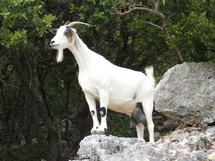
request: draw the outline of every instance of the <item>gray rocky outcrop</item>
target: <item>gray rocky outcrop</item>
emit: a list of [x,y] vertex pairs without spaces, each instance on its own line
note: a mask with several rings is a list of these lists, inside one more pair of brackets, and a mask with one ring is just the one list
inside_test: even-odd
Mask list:
[[112,136],[98,135],[94,135],[88,136],[83,139],[80,144],[80,148],[78,152],[79,157],[75,160],[77,161],[81,160],[90,161],[211,161],[215,160],[215,127],[211,127],[204,131],[204,132],[199,129],[195,128],[187,128],[183,130],[177,130],[170,134],[158,140],[154,145],[148,142],[134,138],[125,138]]
[[215,63],[182,63],[184,64],[177,65],[169,69],[164,75],[158,84],[156,88],[155,101],[155,106],[156,110],[166,115],[175,119],[179,119],[191,121],[196,121],[196,124],[203,123],[209,124],[215,121]]

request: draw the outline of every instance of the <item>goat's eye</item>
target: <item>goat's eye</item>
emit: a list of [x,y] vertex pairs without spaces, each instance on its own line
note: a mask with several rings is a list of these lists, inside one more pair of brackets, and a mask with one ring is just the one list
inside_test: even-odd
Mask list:
[[70,27],[66,27],[65,33],[63,33],[67,36],[71,36],[69,35],[73,32],[72,31]]

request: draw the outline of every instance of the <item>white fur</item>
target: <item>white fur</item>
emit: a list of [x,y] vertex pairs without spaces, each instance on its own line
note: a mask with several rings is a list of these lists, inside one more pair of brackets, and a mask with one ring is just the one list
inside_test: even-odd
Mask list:
[[63,61],[63,49],[58,49],[58,51],[56,59],[58,63]]
[[[92,115],[93,123],[93,127],[91,132],[104,132],[107,128],[106,115],[103,117],[101,117],[101,123],[99,123],[97,116],[96,105],[95,100],[98,100],[100,103],[100,107],[108,108],[114,111],[120,112],[126,114],[130,116],[132,112],[135,107],[137,102],[142,102],[143,108],[148,126],[149,134],[150,138],[150,142],[154,142],[154,124],[152,119],[153,103],[153,98],[154,88],[155,84],[153,74],[153,68],[151,67],[145,69],[146,75],[144,73],[117,66],[113,64],[106,59],[102,56],[89,49],[78,36],[75,29],[73,27],[72,30],[73,34],[72,39],[68,39],[63,32],[67,29],[65,25],[59,28],[55,36],[51,42],[55,49],[60,49],[68,48],[73,54],[77,62],[79,67],[79,71],[78,80],[81,87],[85,95],[86,100],[89,106],[90,111],[95,111],[95,115]],[[138,124],[137,129],[138,137],[143,137],[143,132],[144,126]]]

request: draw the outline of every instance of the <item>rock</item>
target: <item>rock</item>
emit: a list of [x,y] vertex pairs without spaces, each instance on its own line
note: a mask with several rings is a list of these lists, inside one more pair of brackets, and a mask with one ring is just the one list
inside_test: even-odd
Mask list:
[[174,152],[179,151],[186,155],[187,155],[198,160],[209,160],[209,156],[214,156],[211,154],[215,154],[215,127],[210,127],[204,131],[203,129],[193,127],[189,127],[182,130],[177,130],[175,131],[170,134],[163,137],[156,142],[158,147],[168,149],[174,153]]
[[211,160],[215,161],[215,153],[208,155],[208,158]]
[[163,136],[173,131],[180,125],[180,121],[176,121],[164,115],[163,114],[156,111],[154,111],[153,114],[153,118],[155,125],[155,140],[157,140],[161,138]]
[[215,150],[215,127],[211,127],[204,131],[200,131],[196,128],[187,128],[183,130],[177,130],[170,134],[164,137],[157,141],[154,145],[148,142],[135,138],[125,138],[112,136],[98,135],[94,135],[88,136],[83,139],[80,144],[80,148],[78,152],[79,157],[75,161],[85,160],[88,161],[174,161],[208,161],[213,160],[210,158],[214,158]]
[[164,75],[161,80],[158,84],[156,88],[155,101],[155,109],[158,111],[175,120],[181,119],[186,122],[187,121],[191,124],[209,124],[215,122],[215,63],[182,63],[184,64],[177,65],[169,69]]
[[157,148],[153,145],[144,141],[145,140],[140,140],[136,138],[125,138],[112,136],[98,135],[92,135],[83,139],[80,144],[80,148],[78,152],[78,154],[80,159],[85,158],[89,158],[90,161],[132,161],[130,160],[139,161],[158,161],[166,156],[166,152],[161,150]]

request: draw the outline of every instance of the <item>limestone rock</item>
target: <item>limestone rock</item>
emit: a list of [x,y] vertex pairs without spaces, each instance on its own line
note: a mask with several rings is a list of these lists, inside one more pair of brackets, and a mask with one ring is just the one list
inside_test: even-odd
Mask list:
[[215,127],[211,127],[204,131],[196,128],[187,128],[183,130],[177,130],[170,134],[164,137],[157,141],[154,145],[148,142],[135,138],[125,138],[112,136],[98,135],[94,135],[88,136],[83,139],[80,144],[80,148],[78,152],[79,157],[76,161],[82,160],[89,161],[174,161],[212,161],[215,155]]
[[79,158],[89,158],[90,161],[159,161],[163,160],[166,156],[166,152],[162,150],[161,150],[153,145],[144,141],[145,140],[140,140],[136,138],[125,138],[112,136],[98,135],[91,135],[82,140],[80,144],[80,148],[78,152]]
[[182,63],[184,64],[177,65],[169,69],[164,75],[158,84],[156,88],[155,101],[155,109],[160,112],[166,115],[175,119],[181,119],[190,121],[192,120],[195,124],[204,123],[208,124],[215,121],[215,63]]
[[186,155],[192,157],[190,158],[195,158],[198,160],[213,160],[211,159],[215,154],[215,127],[210,127],[205,130],[198,128],[193,127],[189,127],[182,130],[178,130],[174,131],[170,134],[163,137],[156,142],[158,147],[161,148],[169,149],[170,152],[175,153],[179,151]]

